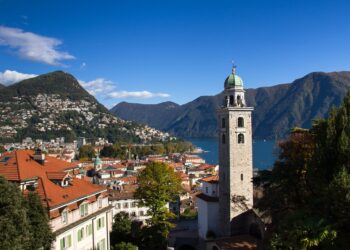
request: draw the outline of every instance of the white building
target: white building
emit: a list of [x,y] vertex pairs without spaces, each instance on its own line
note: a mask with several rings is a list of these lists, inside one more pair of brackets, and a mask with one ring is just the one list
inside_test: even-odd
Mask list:
[[134,193],[136,189],[136,185],[123,185],[123,190],[109,190],[109,200],[110,204],[113,208],[113,216],[121,212],[123,212],[127,213],[132,220],[136,220],[140,221],[145,222],[146,219],[150,218],[150,216],[147,216],[148,207],[138,207],[138,202],[134,197]]

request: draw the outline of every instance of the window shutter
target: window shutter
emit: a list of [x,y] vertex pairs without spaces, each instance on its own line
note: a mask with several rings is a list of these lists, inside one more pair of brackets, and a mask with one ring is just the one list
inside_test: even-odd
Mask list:
[[78,230],[78,241],[81,241],[81,230]]
[[93,234],[92,233],[92,224],[90,224],[89,227],[89,235]]
[[68,247],[71,247],[71,242],[72,244],[71,239],[71,235],[69,235],[68,238]]
[[101,219],[102,220],[102,224],[101,227],[104,227],[104,224],[105,220],[103,216]]
[[60,249],[63,250],[64,248],[64,239],[63,237],[60,241]]

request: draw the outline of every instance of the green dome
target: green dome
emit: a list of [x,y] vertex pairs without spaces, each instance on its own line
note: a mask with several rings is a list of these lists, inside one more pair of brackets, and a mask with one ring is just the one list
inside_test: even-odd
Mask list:
[[97,166],[98,165],[102,165],[102,162],[98,155],[97,155],[95,159],[94,165]]
[[237,75],[233,73],[229,75],[226,79],[224,85],[225,89],[226,88],[243,87],[243,80]]

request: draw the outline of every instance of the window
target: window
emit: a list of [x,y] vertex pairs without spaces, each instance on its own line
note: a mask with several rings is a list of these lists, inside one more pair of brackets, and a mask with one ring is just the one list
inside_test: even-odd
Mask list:
[[98,207],[101,208],[102,208],[103,202],[102,198],[99,198],[98,201]]
[[226,143],[225,134],[222,134],[222,144],[225,144]]
[[231,107],[232,106],[234,105],[234,98],[231,94],[230,99],[230,103],[229,101]]
[[140,211],[139,214],[139,216],[144,216],[144,211]]
[[237,95],[237,104],[240,105],[242,104],[241,96],[239,95]]
[[239,117],[238,120],[238,127],[244,127],[244,121],[243,117]]
[[136,212],[132,212],[131,215],[132,217],[136,217]]
[[244,135],[242,134],[238,134],[238,144],[243,144],[244,142]]
[[101,218],[97,219],[97,223],[96,221],[97,225],[97,230],[98,230],[104,227],[104,217],[99,217]]
[[68,212],[67,211],[63,211],[61,215],[62,223],[66,224],[68,221]]
[[243,181],[243,174],[241,174],[241,181]]
[[130,206],[134,208],[137,207],[137,202],[133,202],[130,204],[132,205]]
[[126,202],[123,204],[123,208],[129,208],[129,204],[130,203]]
[[105,239],[103,239],[97,243],[97,245],[96,249],[99,250],[105,250]]
[[225,128],[226,127],[225,118],[222,118],[222,128]]
[[88,205],[86,202],[85,204],[81,204],[80,207],[80,213],[81,217],[83,217],[87,215],[88,215]]
[[84,228],[80,228],[82,229],[78,230],[78,242],[82,240],[84,237]]
[[205,188],[207,194],[208,193],[209,193],[208,187]]
[[88,236],[92,234],[92,224],[90,224],[86,226],[85,235]]
[[115,209],[120,209],[121,208],[121,204],[119,203],[117,203],[115,207],[117,208]]
[[71,239],[71,235],[70,235],[63,237],[60,241],[60,249],[62,250],[70,248],[72,244]]

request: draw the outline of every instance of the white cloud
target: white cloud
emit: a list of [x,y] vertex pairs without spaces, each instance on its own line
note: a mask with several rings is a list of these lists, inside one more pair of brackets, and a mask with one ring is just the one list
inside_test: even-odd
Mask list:
[[19,56],[26,59],[52,65],[64,66],[60,61],[65,60],[75,59],[75,57],[67,52],[60,51],[56,48],[63,43],[62,41],[56,38],[42,36],[34,33],[29,32],[25,32],[21,29],[2,26],[0,26],[0,45],[7,46],[14,49]]
[[169,97],[170,95],[166,93],[154,93],[147,91],[116,91],[109,93],[107,96],[111,98],[139,98],[144,99],[148,98],[161,97]]
[[103,78],[97,78],[97,79],[90,81],[86,82],[79,79],[79,83],[91,94],[97,97],[100,97],[106,99],[129,98],[135,98],[144,99],[158,97],[168,97],[171,95],[164,93],[153,93],[149,91],[117,91],[116,88],[115,84],[111,81]]
[[114,90],[115,86],[114,86],[112,81],[106,80],[103,78],[97,78],[97,79],[90,81],[86,82],[81,80],[79,80],[79,82],[90,94],[95,95],[101,94],[104,95],[108,92]]
[[5,72],[0,72],[0,83],[7,85],[8,85],[27,79],[32,78],[38,76],[34,74],[29,74],[21,73],[16,71],[8,70],[3,71]]

